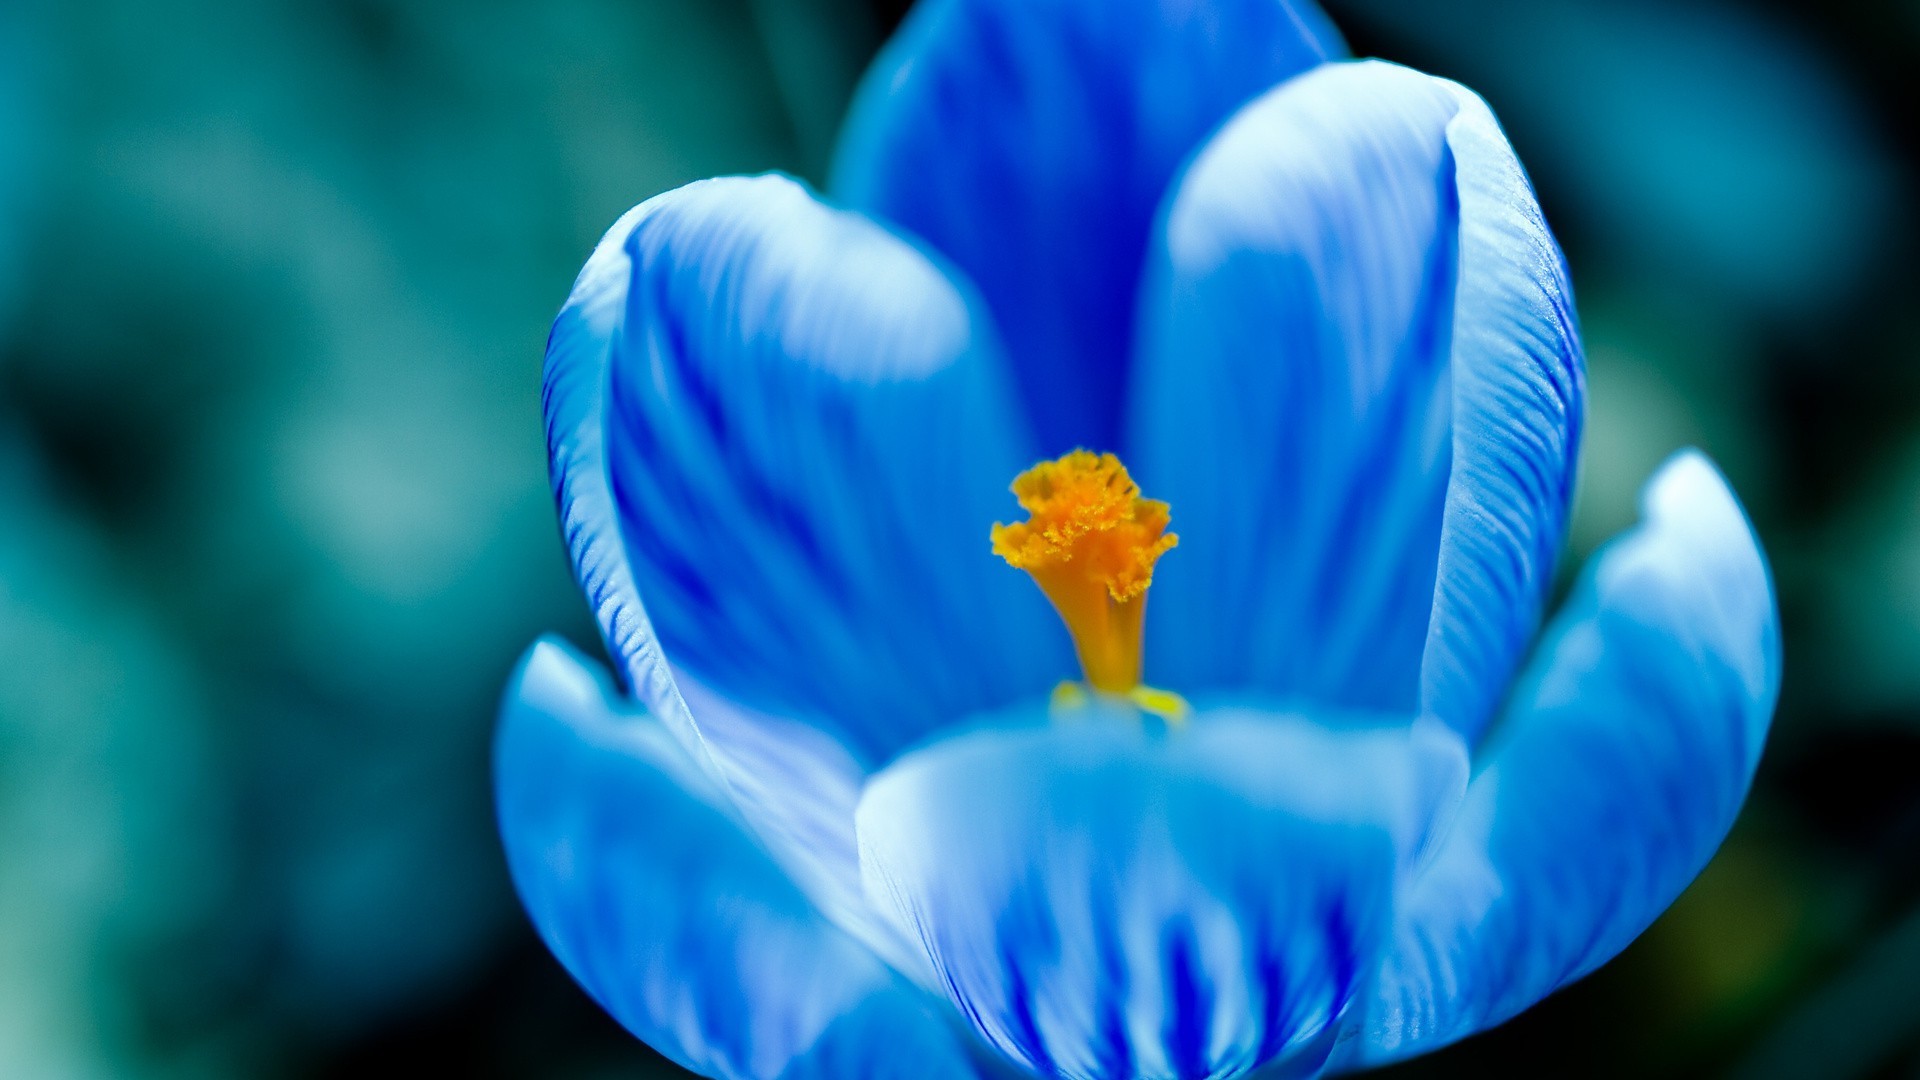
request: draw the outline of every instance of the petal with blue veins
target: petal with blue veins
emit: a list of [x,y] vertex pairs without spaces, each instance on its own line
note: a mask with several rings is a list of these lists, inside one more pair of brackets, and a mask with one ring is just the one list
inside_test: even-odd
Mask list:
[[1445,131],[1457,107],[1445,84],[1402,68],[1368,63],[1327,65],[1261,98],[1210,143],[1174,190],[1145,298],[1135,450],[1142,488],[1171,503],[1183,547],[1162,564],[1150,609],[1149,676],[1183,689],[1242,688],[1344,706],[1415,711],[1449,464],[1449,365],[1458,215]]
[[1048,723],[1042,708],[914,750],[872,779],[857,811],[861,858],[873,903],[922,946],[951,998],[989,1043],[1040,1075],[1072,1077],[1208,1077],[1289,1061],[1317,1069],[1389,926],[1394,892],[1426,846],[1430,828],[1465,789],[1466,756],[1459,738],[1439,724],[1324,725],[1316,720],[1226,705],[1200,708],[1189,727],[1156,733],[1131,718],[1100,713]]
[[1567,527],[1585,407],[1585,363],[1565,261],[1535,199],[1527,177],[1486,104],[1469,92],[1454,86],[1461,110],[1447,130],[1458,186],[1461,221],[1453,341],[1454,418],[1453,455],[1429,638],[1422,668],[1422,711],[1439,716],[1474,740],[1496,710],[1525,650],[1536,634]]
[[735,706],[672,667],[639,595],[609,476],[606,437],[613,346],[624,320],[633,268],[626,240],[658,204],[650,203],[629,211],[612,227],[591,256],[554,325],[548,345],[543,396],[552,480],[564,538],[579,582],[629,690],[730,795],[813,898],[843,924],[862,928],[866,920],[853,853],[851,811],[867,769],[829,732]]
[[1104,451],[1117,447],[1138,284],[1156,208],[1178,167],[1233,110],[1270,87],[1345,51],[1336,33],[1311,0],[926,0],[871,70],[850,112],[836,168],[837,194],[931,242],[977,281],[998,320],[1044,452],[1050,456],[1079,445]]
[[1480,101],[1454,84],[1386,63],[1326,64],[1249,104],[1201,153],[1171,194],[1144,296],[1131,447],[1143,487],[1172,504],[1183,550],[1164,564],[1149,617],[1148,675],[1175,687],[1240,687],[1342,706],[1432,712],[1469,735],[1476,734],[1533,628],[1563,534],[1580,403],[1581,361],[1563,268],[1513,155]]
[[689,1070],[727,1080],[796,1080],[852,1076],[965,1078],[984,1075],[973,1063],[979,1052],[938,1001],[911,985],[822,917],[729,812],[725,798],[655,719],[613,694],[604,677],[563,645],[545,640],[532,648],[506,694],[495,753],[498,814],[510,868],[524,904],[553,953],[591,995],[632,1032]]
[[1006,483],[1031,460],[1031,444],[1007,386],[995,336],[964,287],[934,258],[858,215],[829,208],[786,177],[709,180],[658,197],[627,220],[606,272],[618,279],[615,317],[587,329],[606,358],[602,441],[622,553],[655,637],[622,644],[625,652],[657,650],[719,695],[756,712],[803,719],[843,741],[858,761],[879,761],[946,719],[1040,691],[1071,666],[1070,654],[1040,596],[994,560],[985,538],[991,522],[1007,511]]
[[1352,1051],[1354,1065],[1377,1064],[1425,1052],[1501,1022],[1609,960],[1646,928],[1696,876],[1725,837],[1746,795],[1771,719],[1780,672],[1778,618],[1765,560],[1735,498],[1705,458],[1688,452],[1666,465],[1646,489],[1643,524],[1605,549],[1537,652],[1471,786],[1455,825],[1410,893]]
[[698,736],[635,587],[632,567],[620,531],[607,466],[605,436],[611,345],[622,317],[631,269],[624,246],[626,238],[649,208],[641,205],[621,217],[597,245],[551,329],[546,354],[542,396],[551,478],[563,535],[576,578],[629,688],[687,747],[699,746]]

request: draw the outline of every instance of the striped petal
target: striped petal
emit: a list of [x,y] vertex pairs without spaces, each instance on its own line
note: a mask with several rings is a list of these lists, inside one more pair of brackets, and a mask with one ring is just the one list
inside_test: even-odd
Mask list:
[[824,919],[733,816],[722,794],[654,718],[613,694],[605,679],[564,646],[547,640],[532,648],[507,692],[496,747],[496,781],[501,830],[515,884],[542,938],[583,987],[629,1030],[687,1069],[728,1080],[795,1080],[851,1076],[964,1078],[982,1075],[972,1063],[973,1050],[940,1006]]
[[1355,1047],[1353,1064],[1372,1065],[1425,1052],[1501,1022],[1613,957],[1648,926],[1700,871],[1727,833],[1744,799],[1770,723],[1779,681],[1778,619],[1766,564],[1741,510],[1715,469],[1698,454],[1681,454],[1647,487],[1643,524],[1605,550],[1537,653],[1451,832],[1406,902]]
[[[746,712],[673,669],[639,595],[634,567],[621,532],[607,456],[606,433],[613,344],[623,322],[634,266],[625,246],[634,229],[656,209],[651,202],[631,210],[612,227],[593,252],[552,328],[547,349],[543,394],[551,477],[563,535],[576,575],[625,684],[650,713],[729,792],[787,866],[822,905],[844,923],[859,926],[863,918],[850,814],[866,770],[835,737],[814,727]],[[782,767],[761,780],[760,766],[772,759]],[[811,836],[799,836],[801,825],[825,824]],[[805,777],[805,783],[784,783],[787,777]]]
[[1563,263],[1516,160],[1483,102],[1457,85],[1382,62],[1327,65],[1250,104],[1201,154],[1174,192],[1145,297],[1135,436],[1142,485],[1174,505],[1185,558],[1167,560],[1148,634],[1155,676],[1178,687],[1243,686],[1335,704],[1435,714],[1471,738],[1479,732],[1534,630],[1564,533],[1583,397],[1583,366]]
[[1128,718],[1103,715],[1049,724],[1042,709],[913,751],[872,780],[858,810],[861,854],[870,896],[924,951],[955,1003],[991,1045],[1043,1076],[1102,1078],[1223,1076],[1281,1061],[1317,1070],[1386,930],[1400,873],[1413,863],[1437,810],[1457,800],[1466,775],[1464,747],[1440,725],[1329,726],[1304,718],[1225,706],[1201,709],[1190,728],[1156,736]]
[[756,712],[800,718],[834,734],[862,760],[879,761],[948,719],[1035,693],[1070,668],[1064,644],[1039,596],[995,560],[985,539],[989,525],[1006,510],[1005,486],[1031,454],[1005,385],[995,337],[961,286],[934,260],[862,217],[828,208],[791,180],[771,177],[706,181],[657,198],[632,222],[620,252],[626,294],[610,342],[605,443],[621,538],[661,648],[674,664],[720,695]]
[[836,191],[852,204],[898,224],[944,252],[979,284],[1000,325],[1043,450],[1050,456],[1077,445],[1110,450],[1117,445],[1137,290],[1154,214],[1175,171],[1207,135],[1240,105],[1281,81],[1344,51],[1338,37],[1310,0],[926,0],[871,70],[852,108],[837,164]]
[[1447,132],[1460,106],[1449,85],[1401,67],[1363,63],[1326,65],[1275,90],[1241,112],[1204,150],[1173,193],[1146,293],[1135,446],[1143,489],[1171,503],[1183,544],[1156,576],[1148,654],[1152,678],[1183,689],[1240,689],[1343,706],[1415,712],[1450,463],[1451,349],[1461,220]]

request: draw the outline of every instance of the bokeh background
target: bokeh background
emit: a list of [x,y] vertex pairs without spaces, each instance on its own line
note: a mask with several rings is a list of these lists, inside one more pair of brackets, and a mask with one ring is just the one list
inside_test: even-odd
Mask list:
[[[546,484],[537,388],[544,331],[593,241],[624,208],[702,175],[780,168],[818,180],[853,81],[907,6],[904,0],[0,0],[0,1075],[28,1080],[348,1076],[647,1077],[673,1073],[596,1011],[540,948],[513,900],[492,829],[486,759],[496,693],[519,651],[540,630],[595,641],[565,567]],[[1915,259],[1920,5],[1912,0],[1328,0],[1355,48],[1461,79],[1488,96],[1529,166],[1573,265],[1591,358],[1591,422],[1570,564],[1631,519],[1637,485],[1669,450],[1697,443],[1722,461],[1769,545],[1786,621],[1785,699],[1753,799],[1723,853],[1678,905],[1616,963],[1511,1025],[1391,1075],[1920,1077],[1920,259]]]

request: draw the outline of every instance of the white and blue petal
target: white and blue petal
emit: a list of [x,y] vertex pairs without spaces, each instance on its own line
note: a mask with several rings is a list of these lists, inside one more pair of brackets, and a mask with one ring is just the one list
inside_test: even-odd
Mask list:
[[530,651],[507,692],[496,744],[496,782],[501,831],[515,884],[539,932],[562,963],[594,998],[632,1032],[687,1069],[726,1080],[835,1080],[844,1076],[965,1078],[983,1075],[973,1062],[979,1051],[938,1001],[902,979],[865,948],[824,919],[730,813],[725,798],[655,719],[612,693],[604,678],[563,645],[545,640]]
[[1461,221],[1453,339],[1454,423],[1452,468],[1438,567],[1431,632],[1422,670],[1422,711],[1441,717],[1473,740],[1492,716],[1539,625],[1567,527],[1585,407],[1585,363],[1565,261],[1534,197],[1530,182],[1489,109],[1479,97],[1455,85],[1460,110],[1447,131],[1457,179]]
[[1144,293],[1131,445],[1143,486],[1172,503],[1184,549],[1164,564],[1149,621],[1149,674],[1180,687],[1239,686],[1338,705],[1429,712],[1474,735],[1533,629],[1563,534],[1583,382],[1564,269],[1513,155],[1480,101],[1454,84],[1389,64],[1326,64],[1251,103],[1203,150],[1171,194]]
[[1154,215],[1170,179],[1203,139],[1239,106],[1277,83],[1344,51],[1335,31],[1309,0],[926,0],[871,70],[852,108],[836,166],[836,192],[851,204],[898,224],[945,253],[979,284],[1001,328],[1044,452],[1051,456],[1079,444],[1102,450],[1117,446],[1139,277]]
[[550,333],[545,360],[542,397],[551,479],[563,535],[577,580],[629,688],[688,747],[698,746],[698,737],[634,584],[632,568],[620,533],[606,456],[605,433],[612,340],[621,322],[631,271],[624,241],[649,208],[645,204],[624,214],[601,240],[581,272]]
[[[615,342],[622,332],[635,268],[626,244],[633,233],[661,204],[658,199],[629,211],[606,234],[583,269],[553,327],[547,349],[543,395],[551,475],[563,533],[576,576],[627,686],[648,710],[723,787],[814,898],[844,924],[858,926],[865,920],[852,841],[851,812],[867,769],[834,735],[815,727],[738,707],[672,668],[637,589],[635,569],[622,534],[607,454],[610,377]],[[764,771],[767,762],[778,762],[778,770]]]
[[1239,688],[1346,706],[1415,711],[1449,462],[1449,362],[1458,220],[1445,131],[1457,107],[1445,85],[1405,69],[1370,63],[1327,65],[1270,93],[1238,115],[1203,151],[1173,193],[1145,296],[1134,453],[1143,488],[1172,504],[1183,547],[1164,562],[1153,596],[1148,654],[1151,677],[1185,689]]
[[1072,662],[1043,600],[991,556],[986,529],[1006,508],[1007,479],[1031,461],[1031,442],[1014,406],[994,334],[963,286],[932,257],[859,215],[831,209],[788,178],[710,180],[658,197],[633,220],[623,243],[625,295],[611,336],[604,442],[620,532],[632,575],[665,655],[713,691],[756,712],[798,718],[838,736],[860,761],[879,761],[953,716],[1004,704],[1047,687]]
[[937,262],[860,217],[827,209],[789,179],[770,177],[708,181],[661,196],[625,215],[592,255],[549,339],[545,404],[556,494],[576,572],[633,692],[715,776],[784,865],[840,924],[866,932],[852,838],[852,808],[867,768],[945,717],[1038,690],[1070,668],[1072,655],[1042,597],[991,557],[986,528],[1005,508],[1007,478],[1031,459],[987,324]]
[[1393,897],[1440,812],[1457,801],[1465,782],[1466,754],[1456,735],[1437,724],[1326,725],[1311,719],[1225,706],[1201,708],[1187,729],[1155,733],[1131,718],[1100,713],[1049,723],[1040,709],[908,753],[870,782],[857,814],[862,864],[872,902],[923,948],[941,983],[986,1041],[1044,1077],[1226,1076],[1279,1060],[1317,1070],[1388,929]]
[[1747,791],[1771,718],[1779,680],[1778,619],[1765,561],[1739,505],[1706,459],[1688,452],[1666,465],[1647,488],[1643,524],[1604,551],[1529,666],[1450,832],[1406,900],[1374,998],[1352,1044],[1352,1064],[1377,1064],[1430,1050],[1505,1020],[1613,957],[1647,927],[1702,869],[1730,828]]

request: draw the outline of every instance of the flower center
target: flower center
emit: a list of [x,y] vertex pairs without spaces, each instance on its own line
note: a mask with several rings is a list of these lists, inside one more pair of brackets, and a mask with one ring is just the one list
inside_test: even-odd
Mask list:
[[1014,479],[1011,489],[1030,520],[1010,525],[995,524],[990,535],[994,552],[1016,568],[1027,571],[1055,607],[1072,637],[1088,688],[1106,696],[1127,698],[1143,709],[1171,720],[1185,716],[1186,704],[1176,695],[1142,686],[1144,605],[1156,560],[1178,544],[1178,536],[1167,532],[1169,504],[1140,497],[1139,490],[1116,455],[1075,450],[1057,459],[1038,463]]

